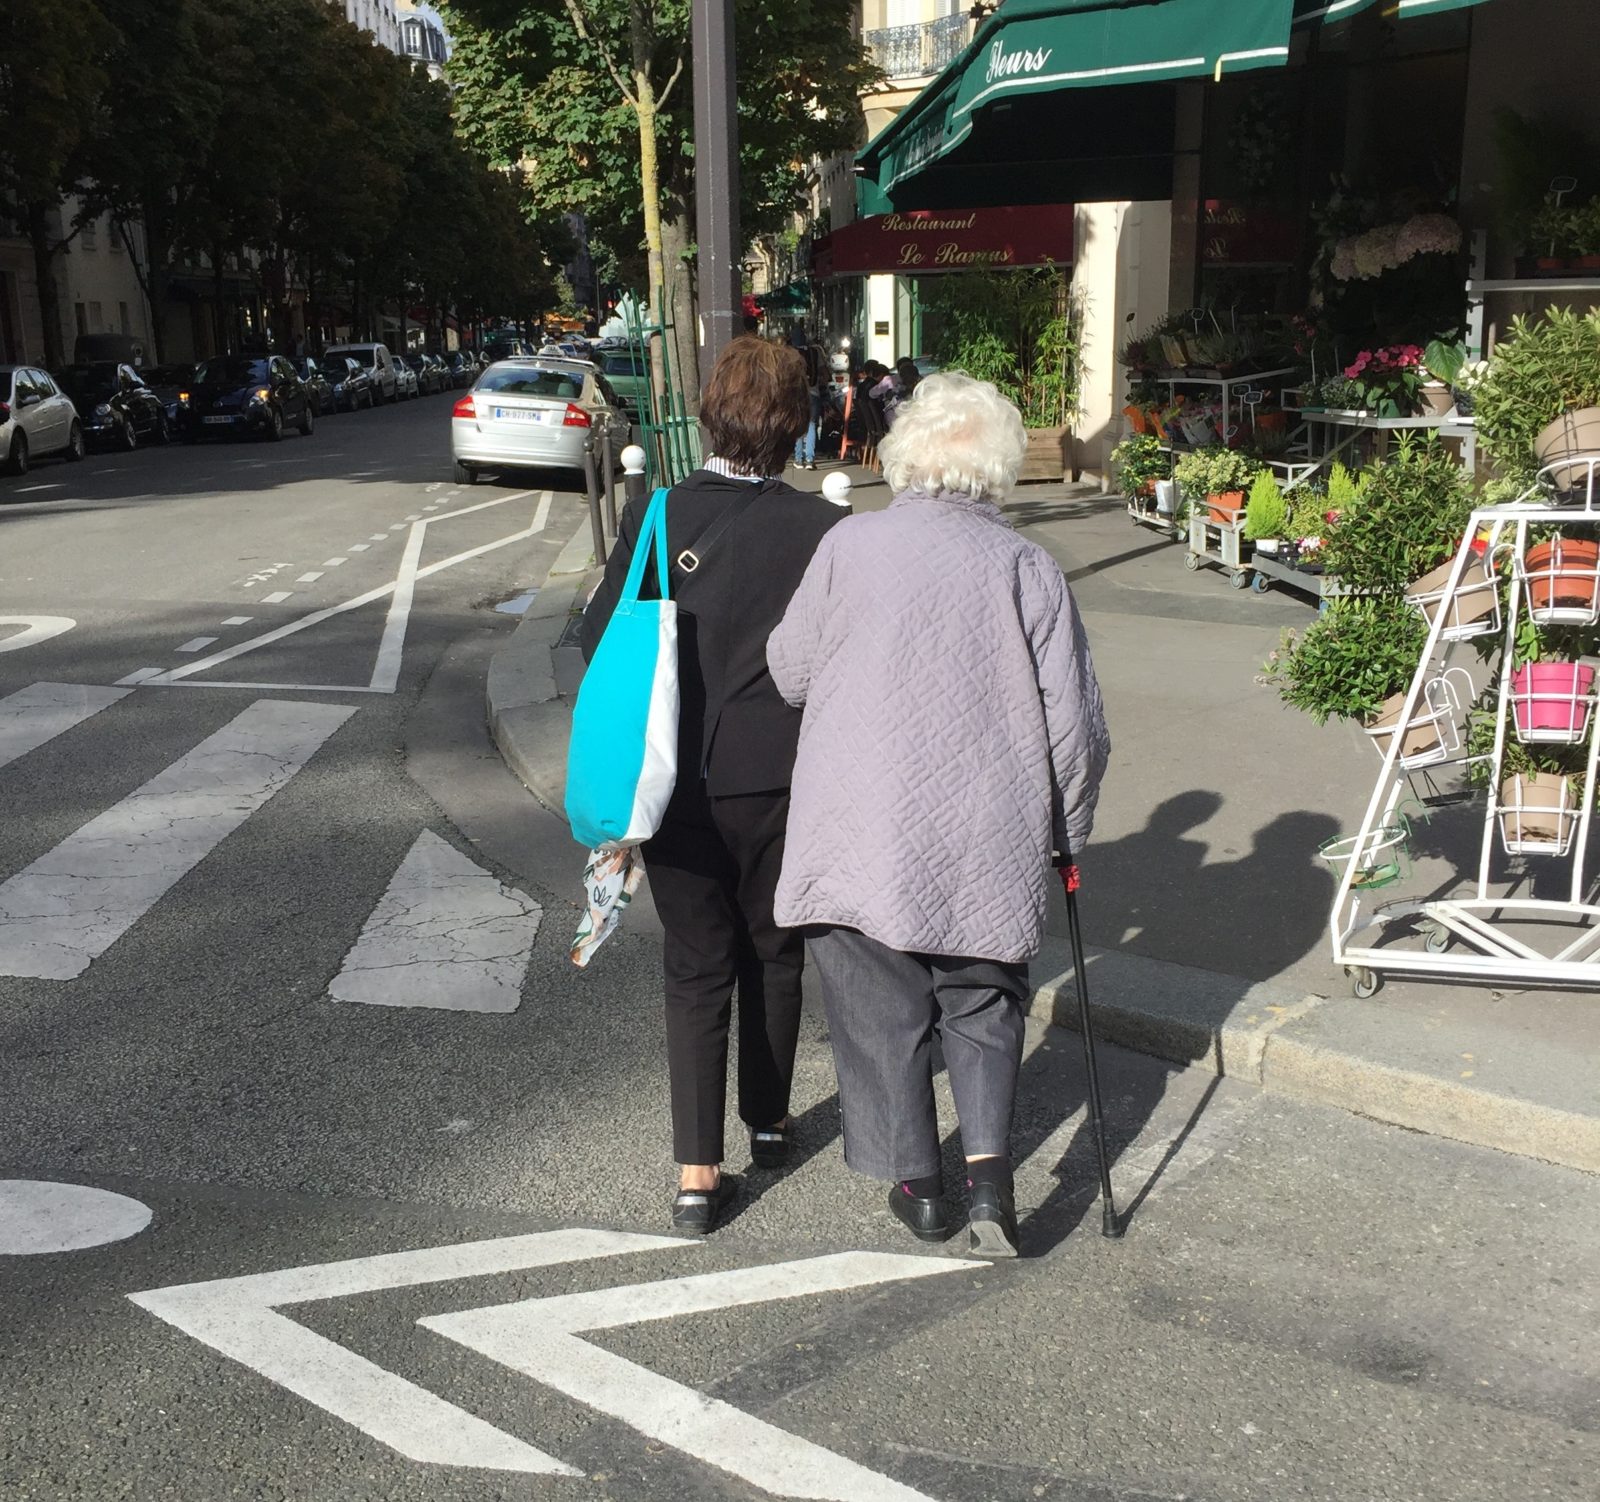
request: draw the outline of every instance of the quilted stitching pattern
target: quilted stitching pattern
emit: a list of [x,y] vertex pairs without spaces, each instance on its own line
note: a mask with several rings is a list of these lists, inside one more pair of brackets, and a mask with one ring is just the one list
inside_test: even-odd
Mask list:
[[1015,533],[995,507],[962,497],[906,494],[884,512],[848,518],[829,532],[767,649],[773,680],[790,704],[805,704],[776,916],[784,925],[845,924],[899,950],[1016,962],[1033,958],[1042,936],[1052,843],[1082,851],[1110,749],[1101,700],[1075,603],[1053,558]]

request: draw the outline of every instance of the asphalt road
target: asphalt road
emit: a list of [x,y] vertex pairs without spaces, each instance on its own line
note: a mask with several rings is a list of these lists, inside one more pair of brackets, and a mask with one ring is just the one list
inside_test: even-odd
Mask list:
[[844,1170],[825,1034],[814,1012],[801,1039],[798,1164],[785,1175],[749,1174],[735,1219],[703,1246],[671,1237],[657,953],[642,936],[621,936],[581,975],[566,962],[579,868],[496,759],[482,728],[483,671],[515,620],[491,607],[539,581],[583,519],[571,483],[546,474],[460,490],[449,479],[445,399],[323,422],[312,439],[95,458],[0,485],[0,1499],[307,1499],[863,1499],[1460,1502],[1593,1497],[1600,1451],[1598,1196],[1588,1177],[1381,1127],[1107,1049],[1103,1058],[1127,1239],[1099,1238],[1076,1039],[1035,1028],[1024,1076],[1017,1143],[1027,1256],[1009,1267],[975,1266],[906,1241],[875,1188]]

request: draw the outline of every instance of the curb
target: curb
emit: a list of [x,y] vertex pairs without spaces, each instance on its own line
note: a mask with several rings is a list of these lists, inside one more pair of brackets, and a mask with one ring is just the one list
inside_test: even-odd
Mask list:
[[[1592,1173],[1600,1173],[1600,1116],[1542,1103],[1360,1052],[1336,1035],[1360,1032],[1359,1003],[1304,996],[1190,967],[1122,952],[1085,947],[1092,1017],[1097,1038],[1185,1066],[1253,1083],[1271,1093],[1328,1106],[1386,1124]],[[1031,1014],[1077,1031],[1079,1007],[1066,944],[1052,938],[1038,958],[1040,974],[1064,968],[1036,988]]]
[[[1176,1064],[1246,1081],[1275,1094],[1334,1107],[1378,1122],[1600,1174],[1600,1116],[1533,1101],[1422,1068],[1407,1067],[1349,1046],[1349,1038],[1363,1035],[1361,1003],[1330,1000],[1129,952],[1088,947],[1085,954],[1096,1035],[1104,1040]],[[591,577],[592,550],[587,519],[567,543],[524,619],[491,661],[486,692],[489,727],[501,757],[535,799],[562,827],[571,684],[581,669],[559,644]],[[1034,974],[1050,977],[1036,987],[1030,1015],[1074,1030],[1078,1022],[1076,992],[1067,944],[1051,936],[1034,965]],[[630,932],[659,939],[662,932],[646,885],[629,913]]]

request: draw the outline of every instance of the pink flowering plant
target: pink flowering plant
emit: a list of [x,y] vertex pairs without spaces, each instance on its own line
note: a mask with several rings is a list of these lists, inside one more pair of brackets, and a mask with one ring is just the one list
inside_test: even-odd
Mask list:
[[1428,377],[1421,347],[1413,344],[1398,344],[1374,350],[1360,352],[1344,372],[1345,378],[1361,387],[1365,407],[1380,417],[1413,416],[1419,409],[1418,393]]

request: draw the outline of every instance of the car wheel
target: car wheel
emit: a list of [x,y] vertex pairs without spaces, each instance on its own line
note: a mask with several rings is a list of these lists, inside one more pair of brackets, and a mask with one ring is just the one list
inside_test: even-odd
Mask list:
[[313,435],[315,420],[312,404],[307,400],[303,405],[302,415],[298,427],[299,434],[308,437]]
[[265,434],[268,440],[276,442],[282,439],[284,432],[284,426],[282,412],[275,406],[269,407],[268,422]]
[[478,472],[475,467],[456,460],[454,467],[454,479],[457,484],[466,485],[471,485],[476,483]]
[[8,472],[18,476],[27,475],[29,468],[29,447],[25,433],[19,430],[13,434],[7,465]]
[[389,397],[389,404],[392,405],[398,404],[400,398],[398,383],[391,389]]
[[75,462],[82,459],[86,452],[86,440],[80,423],[75,420],[70,426],[68,443],[65,453],[67,460]]
[[119,430],[118,441],[123,449],[130,452],[136,450],[138,443],[137,433],[130,419],[123,419]]
[[168,445],[172,440],[172,429],[164,412],[159,419],[155,430],[157,442],[162,445]]

